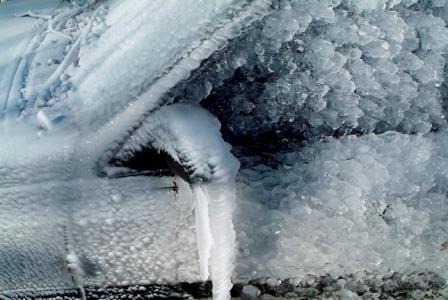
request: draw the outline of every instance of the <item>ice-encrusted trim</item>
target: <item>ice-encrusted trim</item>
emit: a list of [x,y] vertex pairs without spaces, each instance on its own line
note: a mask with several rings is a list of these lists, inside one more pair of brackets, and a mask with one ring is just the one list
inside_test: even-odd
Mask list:
[[165,92],[174,86],[180,81],[185,79],[189,76],[190,72],[198,67],[203,60],[219,49],[225,46],[229,40],[240,34],[241,30],[267,14],[271,5],[271,1],[267,0],[257,0],[251,2],[242,8],[244,10],[234,13],[233,18],[213,32],[207,39],[203,39],[196,48],[192,49],[189,53],[176,62],[176,64],[164,75],[159,78],[142,94],[134,101],[128,104],[126,108],[121,111],[113,117],[103,126],[96,131],[88,135],[81,144],[81,152],[86,159],[85,153],[92,161],[92,166],[100,159],[99,165],[104,165],[113,155],[127,137],[140,126],[142,121],[158,108],[167,104],[162,98]]

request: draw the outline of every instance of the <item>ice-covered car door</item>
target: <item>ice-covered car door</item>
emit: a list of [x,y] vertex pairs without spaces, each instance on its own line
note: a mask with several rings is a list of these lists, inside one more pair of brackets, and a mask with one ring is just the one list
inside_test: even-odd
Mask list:
[[[268,9],[269,1],[136,1],[118,2],[75,1],[70,3],[51,2],[46,10],[39,10],[26,1],[9,1],[2,8],[11,12],[4,16],[28,27],[27,47],[3,48],[11,57],[11,62],[17,60],[16,68],[5,66],[10,72],[4,72],[1,83],[9,89],[3,93],[1,168],[2,218],[1,277],[1,290],[33,290],[77,287],[87,284],[114,284],[190,281],[199,279],[198,255],[191,211],[193,203],[191,191],[187,183],[168,177],[135,176],[111,179],[115,171],[108,173],[105,163],[120,144],[125,142],[132,133],[164,105],[162,95],[199,65],[201,61],[226,44],[227,40],[238,35],[244,27],[263,15]],[[209,113],[188,104],[187,109],[197,125],[220,137],[218,124]],[[160,112],[154,117],[171,130],[170,116],[177,113],[175,108]],[[207,181],[219,175],[228,178],[219,169],[204,178],[193,164],[192,174]],[[171,158],[182,154],[189,145],[172,144]],[[231,269],[222,273],[226,282],[222,294],[227,298]],[[154,144],[166,143],[172,143],[161,135],[153,139]],[[181,123],[179,128],[188,134],[189,123]],[[192,161],[200,161],[193,150]],[[227,263],[227,257],[214,263]],[[205,161],[207,167],[217,163]],[[16,43],[24,41],[17,38]]]

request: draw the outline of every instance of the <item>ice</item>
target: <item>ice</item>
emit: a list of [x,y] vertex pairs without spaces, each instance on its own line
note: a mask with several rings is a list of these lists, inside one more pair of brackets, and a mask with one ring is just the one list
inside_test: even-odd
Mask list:
[[391,294],[403,292],[417,299],[444,287],[447,276],[448,133],[446,119],[446,58],[448,54],[447,1],[400,0],[182,1],[76,1],[32,3],[24,0],[15,0],[0,4],[0,244],[0,290],[77,289],[83,299],[99,286],[144,291],[152,284],[172,284],[213,280],[213,299],[229,299],[232,285],[248,300],[267,293],[276,296],[330,296],[337,299],[364,299],[378,292]]
[[78,257],[74,252],[71,252],[66,255],[65,262],[66,271],[69,273],[75,286],[80,289],[81,293],[81,298],[82,300],[86,300],[85,289],[84,291],[82,279],[84,275],[83,272],[82,268],[81,263]]
[[63,203],[74,198],[70,190],[70,177],[71,164],[65,159],[73,153],[72,141],[76,138],[73,134],[56,134],[51,137],[47,136],[40,138],[36,135],[37,130],[32,130],[16,125],[14,132],[0,133],[1,146],[0,151],[0,193],[2,201],[0,223],[1,232],[0,277],[0,290],[70,287],[70,280],[64,272],[63,260],[64,248],[63,236],[60,225],[65,223],[67,219],[67,210]]
[[192,188],[195,199],[195,207],[201,278],[205,280],[208,276],[208,262],[210,256],[212,280],[214,284],[213,291],[215,299],[228,299],[230,296],[229,292],[232,285],[230,280],[233,270],[235,232],[233,231],[232,214],[234,203],[234,180],[239,164],[229,152],[230,148],[220,139],[219,124],[203,108],[182,104],[175,104],[161,109],[149,117],[141,128],[133,134],[123,147],[125,153],[117,155],[126,155],[126,152],[139,151],[141,145],[150,145],[160,151],[165,151],[182,170],[180,174],[187,177],[192,184]]
[[380,0],[347,0],[343,2],[349,9],[357,13],[360,13],[364,11],[374,10],[378,9],[383,8],[384,4],[384,1]]
[[222,141],[219,132],[220,124],[206,111],[197,105],[179,104],[173,104],[160,109],[146,119],[140,129],[133,133],[122,147],[121,152],[117,153],[117,157],[126,157],[132,155],[129,153],[141,151],[142,146],[149,145],[159,151],[165,152],[170,156],[180,175],[192,184],[192,190],[195,201],[196,227],[198,241],[201,279],[205,280],[208,276],[208,263],[210,259],[211,278],[214,284],[213,289],[214,299],[228,299],[230,296],[229,292],[232,286],[231,279],[234,267],[235,233],[233,228],[232,215],[235,199],[235,177],[239,167],[239,163],[230,153],[230,146]]
[[[291,277],[295,274],[319,270],[319,274],[339,274],[341,262],[344,267],[343,272],[355,272],[360,269],[386,271],[390,269],[400,272],[409,272],[413,265],[423,265],[427,268],[436,270],[445,276],[448,270],[438,263],[448,255],[444,251],[440,251],[448,226],[441,216],[446,209],[446,178],[447,153],[445,148],[446,132],[424,136],[411,136],[394,132],[379,135],[349,136],[337,139],[333,138],[308,145],[298,153],[293,152],[285,154],[283,165],[277,169],[258,166],[242,171],[239,181],[246,182],[239,191],[238,205],[241,209],[236,218],[237,230],[242,232],[240,242],[248,252],[240,252],[240,261],[248,262],[240,265],[239,273],[254,270],[258,273],[276,273],[281,278]],[[272,250],[265,253],[261,264],[256,241],[266,242],[269,238]],[[257,216],[259,210],[268,210],[262,221]],[[246,209],[256,212],[251,214]],[[243,240],[250,236],[250,240]]]
[[49,130],[53,127],[52,126],[51,122],[43,111],[38,111],[37,115],[36,116],[37,120],[42,128],[45,130]]
[[[96,255],[90,252],[84,240],[80,240],[86,230],[91,237],[99,238],[87,230],[81,229],[89,223],[83,217],[71,219],[70,209],[82,203],[86,185],[83,179],[95,177],[95,168],[91,163],[99,158],[98,154],[105,150],[102,146],[107,142],[112,143],[106,146],[114,148],[114,141],[126,138],[133,123],[142,121],[151,109],[137,112],[139,118],[132,118],[134,107],[130,107],[131,117],[124,115],[120,124],[127,127],[121,136],[117,138],[115,130],[113,137],[103,135],[103,142],[91,146],[89,134],[96,134],[88,124],[78,124],[85,128],[88,136],[65,134],[70,137],[64,146],[64,131],[74,125],[74,120],[66,122],[48,135],[35,135],[39,127],[48,131],[53,127],[52,120],[59,120],[62,114],[70,113],[70,104],[74,111],[80,103],[66,103],[69,90],[81,91],[84,84],[67,81],[74,75],[79,64],[89,70],[89,64],[82,59],[84,54],[93,52],[93,44],[102,42],[93,37],[88,37],[91,31],[95,36],[104,33],[104,27],[100,26],[104,12],[101,5],[96,5],[92,2],[86,3],[74,2],[57,10],[56,17],[48,16],[44,18],[49,24],[47,30],[39,31],[40,43],[34,48],[29,70],[25,76],[26,84],[24,88],[14,86],[13,92],[18,92],[23,99],[21,116],[25,121],[23,137],[34,143],[36,150],[30,151],[25,150],[15,157],[13,153],[16,145],[25,145],[24,140],[14,137],[21,132],[5,126],[4,144],[2,149],[7,155],[2,156],[2,172],[5,176],[0,182],[5,188],[37,183],[55,180],[54,186],[72,189],[75,193],[70,192],[68,199],[51,196],[51,200],[60,201],[68,223],[70,233],[74,235],[75,242],[73,246],[80,257],[71,253],[66,254],[68,272],[72,277],[73,284],[77,286],[85,283],[82,277],[91,276],[95,278],[102,275],[115,284],[125,284],[126,274],[121,274],[121,269],[109,268],[101,255],[100,242],[96,239],[93,243]],[[208,186],[199,188],[208,200],[203,206],[210,206],[211,221],[205,228],[210,227],[214,237],[211,252],[211,271],[215,287],[215,299],[226,299],[230,297],[231,277],[233,270],[234,244],[234,234],[231,216],[235,195],[234,178],[239,165],[229,152],[230,148],[219,136],[219,123],[212,118],[210,114],[199,108],[194,109],[189,105],[177,104],[150,117],[160,118],[160,122],[151,125],[165,125],[165,130],[152,128],[150,133],[156,136],[155,143],[159,142],[160,150],[170,152],[174,158],[189,174],[191,181]],[[187,41],[178,36],[181,43],[171,48],[172,52],[167,52],[172,62],[151,60],[149,56],[135,56],[144,61],[158,63],[160,70],[176,62],[172,69],[167,70],[172,72],[149,91],[143,85],[135,96],[145,92],[141,106],[149,105],[144,100],[149,98],[153,103],[153,109],[161,106],[153,90],[160,95],[169,87],[188,74],[191,69],[197,67],[200,61],[209,55],[228,38],[235,34],[245,25],[246,18],[250,24],[251,19],[264,12],[263,1],[242,7],[235,6],[230,0],[208,5],[201,15],[203,20],[192,14],[184,14],[186,10],[178,9],[190,24],[197,20],[197,27],[183,26],[181,21],[176,24],[190,31],[191,36],[187,36]],[[50,282],[43,280],[48,272],[49,279],[58,274],[50,269],[61,267],[56,263],[40,266],[39,255],[35,258],[30,255],[27,259],[34,261],[38,271],[45,272],[27,285],[20,286],[20,282],[15,282],[11,279],[16,272],[20,272],[23,268],[17,266],[17,261],[1,262],[8,271],[2,283],[2,288],[14,289],[19,288],[39,287],[43,288],[60,283],[69,277],[60,275],[61,280]],[[115,249],[110,252],[109,258],[120,258],[113,266],[117,266],[134,258],[120,252],[120,240],[122,236],[111,234]],[[147,277],[153,280],[177,280],[185,275],[174,270],[165,277],[160,271],[153,276],[149,274],[130,276],[127,280]],[[102,265],[102,274],[91,274],[92,270],[81,271],[80,264],[85,262],[86,255]],[[166,252],[158,258],[161,268],[173,269],[176,260]],[[97,216],[94,221],[102,220],[104,227],[102,231],[108,231],[117,221],[111,216],[103,218]],[[186,110],[197,115],[196,126],[192,128],[184,114]],[[151,82],[161,76],[146,68],[144,77]],[[154,248],[148,247],[150,254],[154,249],[162,254],[164,248],[154,244],[151,238],[146,240]],[[94,121],[104,125],[112,115],[106,116],[103,109],[102,117]],[[190,245],[193,241],[188,239],[189,228],[186,224],[181,225],[187,240],[186,245]],[[16,214],[15,203],[12,208],[6,203],[4,213]],[[88,121],[93,105],[86,112],[82,113],[80,119]],[[220,18],[220,27],[215,29],[211,23],[218,14]],[[201,141],[196,143],[188,138],[195,136],[202,131]],[[211,39],[190,45],[196,40],[204,34]],[[127,43],[132,43],[126,34],[120,36],[112,32],[111,36],[121,39],[128,39]],[[17,222],[17,227],[27,231],[30,224]],[[54,140],[59,141],[49,150],[64,149],[60,152],[48,151],[47,144],[52,145]],[[170,12],[177,11],[170,6],[159,5],[161,9]],[[65,43],[64,55],[60,57],[60,40]],[[184,274],[189,274],[189,279],[195,278],[196,274],[187,268]],[[104,45],[97,55],[101,56],[110,50]],[[30,165],[31,173],[22,172],[24,165]],[[60,230],[59,219],[54,221],[54,230]],[[167,217],[169,213],[164,215],[161,209],[156,209],[156,215]],[[70,168],[73,160],[79,162],[79,167]],[[44,196],[44,187],[41,193],[36,193],[36,200]],[[132,233],[133,225],[120,233]],[[52,35],[56,29],[51,26],[57,26],[61,34]],[[134,273],[136,269],[127,263],[128,270]],[[147,30],[140,33],[156,37]],[[147,263],[146,268],[155,270],[151,263]],[[50,231],[44,225],[43,231],[46,235]],[[37,252],[41,249],[47,249],[45,244],[37,248]],[[82,52],[80,48],[90,48],[89,52]],[[148,21],[155,22],[150,17],[142,16]],[[202,208],[197,211],[198,216],[203,215]],[[154,257],[155,252],[147,256],[147,260]],[[85,74],[90,72],[83,69],[78,72]],[[141,26],[141,20],[136,20],[137,27]],[[78,212],[81,217],[85,211],[81,209]],[[126,104],[131,99],[120,99]],[[45,50],[48,45],[53,45],[49,51]],[[163,234],[155,239],[164,240]],[[134,264],[141,265],[142,261],[134,261]],[[50,239],[45,243],[53,243],[55,239]],[[17,199],[13,197],[7,200],[13,202]],[[167,14],[171,18],[176,18],[174,14]],[[125,77],[117,78],[124,83]],[[227,17],[236,17],[228,22]],[[186,247],[175,247],[175,251]],[[36,17],[33,12],[28,14],[32,17]],[[104,95],[109,104],[111,99]],[[45,23],[38,29],[45,29]],[[232,7],[232,15],[227,14]],[[160,198],[168,198],[163,193]],[[102,199],[107,195],[97,195]],[[171,225],[167,225],[165,230],[169,230]],[[125,59],[124,64],[128,65],[129,61]],[[96,98],[98,105],[102,100]],[[92,19],[99,20],[97,25]],[[161,51],[151,46],[154,51]],[[203,150],[209,151],[205,156]],[[64,164],[59,171],[60,163]],[[169,38],[168,34],[161,38]],[[166,243],[168,247],[174,243]],[[186,50],[178,49],[185,46]],[[48,213],[54,214],[49,208]],[[75,199],[69,205],[70,199]],[[130,247],[133,252],[136,247]],[[114,62],[113,70],[117,67]],[[134,78],[131,73],[129,79]],[[69,110],[64,112],[60,108]],[[54,176],[48,180],[47,176]],[[9,189],[6,194],[11,195]],[[37,63],[42,60],[46,63]],[[170,134],[174,140],[169,139]],[[167,47],[172,44],[167,42]],[[179,223],[186,222],[182,219]],[[190,256],[195,260],[195,255]],[[214,31],[209,34],[208,30]],[[8,235],[15,231],[11,230]],[[20,155],[25,156],[23,160]]]
[[[291,5],[285,4],[229,45],[223,55],[215,54],[206,71],[179,90],[173,93],[185,95],[190,101],[202,101],[207,107],[224,120],[232,138],[247,135],[264,135],[276,132],[286,133],[279,140],[293,133],[311,139],[320,133],[337,135],[345,132],[366,133],[393,130],[410,133],[427,131],[442,126],[446,122],[441,114],[442,96],[430,97],[431,107],[437,102],[440,109],[416,107],[415,103],[420,93],[425,93],[429,89],[439,88],[440,68],[444,63],[440,58],[447,50],[447,30],[442,19],[426,11],[419,11],[414,1],[321,1],[301,1],[300,5],[293,1]],[[208,95],[193,93],[203,81],[209,82]],[[243,64],[232,66],[233,57],[244,57]],[[249,52],[254,41],[258,50]],[[243,107],[254,107],[248,112],[238,108]],[[333,17],[327,16],[327,9],[332,11]],[[222,101],[225,105],[214,105]],[[255,93],[260,96],[246,95]],[[437,35],[438,41],[432,41]],[[242,98],[246,100],[240,105]]]
[[[29,61],[34,46],[36,42],[36,36],[39,32],[38,21],[30,18],[18,18],[14,15],[19,15],[24,13],[30,9],[28,1],[19,0],[13,2],[3,3],[0,10],[0,33],[2,40],[0,46],[2,53],[0,60],[0,114],[2,117],[12,115],[16,116],[18,112],[18,107],[20,103],[20,90],[23,78],[22,77],[26,70],[26,66]],[[58,2],[53,0],[45,0],[33,4],[33,8],[36,13],[48,13],[55,10]]]
[[[99,38],[97,44],[101,44],[101,48],[93,47],[79,56],[80,68],[73,77],[73,84],[79,88],[73,97],[80,102],[76,109],[78,118],[86,122],[97,122],[102,119],[89,115],[93,110],[111,116],[120,111],[131,101],[142,94],[176,62],[188,56],[190,51],[195,48],[204,47],[210,51],[215,46],[209,39],[209,44],[201,45],[200,39],[202,35],[211,35],[221,19],[225,21],[226,15],[235,7],[234,1],[227,0],[216,3],[210,3],[206,1],[197,9],[196,4],[184,2],[174,10],[171,5],[160,5],[164,2],[149,1],[126,7],[128,11],[126,18],[114,19],[109,19],[110,28]],[[194,69],[198,61],[187,62],[185,69],[169,71],[176,74],[179,80],[188,75],[188,68]],[[110,94],[111,86],[121,87]],[[172,42],[174,37],[183,44],[179,45]],[[150,9],[145,8],[143,14],[141,8],[149,5]],[[101,82],[89,78],[102,78]],[[229,32],[221,32],[220,34],[232,34]],[[145,26],[147,30],[138,30]],[[130,35],[131,31],[137,34]],[[128,67],[137,65],[141,67]],[[219,40],[214,44],[220,44]],[[161,49],[162,45],[167,49]],[[172,80],[174,85],[176,79]],[[97,106],[98,110],[92,108]],[[120,91],[121,95],[115,92]],[[128,61],[132,58],[133,62]]]
[[260,290],[256,287],[252,285],[248,285],[243,287],[242,292],[241,298],[244,300],[252,300],[257,299],[260,294],[261,294]]
[[209,276],[209,272],[208,268],[210,255],[210,250],[212,246],[212,241],[213,239],[210,230],[210,224],[208,207],[209,203],[209,198],[202,187],[195,185],[193,185],[192,189],[195,200],[196,229],[197,233],[198,246],[199,250],[200,270],[200,276],[203,281],[207,280]]

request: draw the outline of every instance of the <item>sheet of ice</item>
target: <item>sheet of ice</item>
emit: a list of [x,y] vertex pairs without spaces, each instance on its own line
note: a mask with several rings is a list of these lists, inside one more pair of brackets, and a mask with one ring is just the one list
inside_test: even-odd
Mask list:
[[[76,282],[87,284],[112,284],[117,285],[129,283],[173,282],[199,280],[199,268],[193,215],[191,211],[193,200],[189,184],[177,179],[178,193],[172,189],[174,178],[150,178],[143,176],[115,179],[98,178],[92,171],[92,167],[82,163],[78,152],[79,137],[55,130],[38,137],[36,130],[23,129],[1,134],[0,161],[0,242],[0,290],[26,290],[73,288],[72,273],[68,268],[67,259],[73,253],[78,257],[80,268]],[[87,168],[89,172],[79,171]]]
[[[72,248],[81,261],[85,275],[83,279],[86,284],[103,285],[107,283],[113,285],[165,283],[200,280],[194,216],[191,209],[194,200],[189,185],[181,180],[170,177],[165,178],[139,176],[117,179],[93,179],[81,181],[77,184],[79,197],[71,206],[71,222]],[[179,188],[178,193],[172,188],[175,179]]]
[[[54,190],[69,190],[66,197],[51,196],[50,200],[56,202],[48,205],[53,209],[59,210],[66,219],[73,215],[72,209],[76,208],[82,201],[85,188],[89,185],[84,181],[87,177],[91,179],[95,178],[93,162],[98,158],[98,154],[105,150],[102,146],[107,142],[116,141],[107,137],[103,142],[93,146],[94,152],[89,152],[90,148],[85,145],[90,143],[89,137],[78,136],[74,137],[60,131],[69,127],[58,128],[53,132],[49,133],[45,132],[38,134],[37,130],[38,126],[47,131],[52,127],[53,117],[64,111],[50,110],[45,108],[38,110],[41,106],[51,107],[60,100],[60,88],[58,93],[54,93],[60,80],[66,80],[66,74],[70,76],[75,60],[71,58],[77,56],[80,49],[80,41],[89,40],[89,31],[95,29],[89,25],[92,16],[96,19],[100,18],[101,6],[92,13],[90,6],[79,7],[75,5],[71,7],[63,7],[55,17],[49,16],[43,16],[48,23],[43,25],[48,26],[48,31],[34,33],[36,38],[41,41],[36,48],[31,49],[33,58],[32,64],[27,60],[27,67],[31,65],[25,81],[22,74],[15,73],[14,76],[20,76],[21,83],[14,89],[18,94],[14,96],[15,100],[25,98],[25,109],[22,113],[22,117],[36,128],[28,128],[25,135],[20,138],[14,136],[20,132],[5,127],[5,135],[1,137],[6,140],[6,146],[2,149],[6,154],[2,160],[2,170],[5,175],[2,179],[2,188],[22,189],[26,193],[31,192],[22,186],[31,185],[33,188],[36,183],[45,182],[50,184]],[[167,52],[169,59],[156,66],[156,69],[145,70],[144,80],[150,80],[156,76],[155,72],[161,70],[166,66],[171,66],[173,62],[177,60],[183,51],[190,50],[193,46],[190,42],[207,34],[207,30],[211,28],[216,36],[207,41],[199,41],[199,46],[189,52],[190,57],[181,59],[174,69],[174,74],[163,81],[156,93],[163,93],[166,88],[165,84],[173,84],[188,74],[189,70],[199,64],[202,59],[212,53],[216,48],[225,43],[227,39],[236,34],[245,24],[247,17],[250,23],[252,11],[233,14],[236,19],[225,23],[230,8],[235,6],[232,2],[221,1],[221,2],[201,6],[208,11],[201,11],[200,17],[193,13],[197,10],[192,10],[190,14],[185,14],[185,9],[176,9],[171,5],[161,5],[160,11],[165,12],[165,21],[175,18],[178,22],[182,16],[186,19],[184,23],[180,22],[172,24],[186,30],[186,41],[176,35],[176,38],[183,42],[175,45]],[[221,212],[211,211],[217,218],[210,224],[216,238],[215,246],[211,255],[215,257],[212,263],[212,274],[216,281],[216,288],[218,296],[227,299],[231,285],[230,278],[233,268],[232,260],[234,249],[233,245],[234,235],[231,219],[231,206],[227,202],[232,202],[234,197],[234,188],[231,182],[223,187],[211,187],[210,192],[227,191],[226,195],[219,195],[211,198],[212,207],[218,208]],[[37,267],[34,271],[43,272],[42,276],[38,276],[27,284],[22,285],[22,282],[14,281],[15,273],[24,271],[23,267],[13,263],[11,269],[8,264],[5,268],[14,270],[7,272],[5,288],[9,289],[47,287],[55,285],[65,286],[60,280],[48,283],[44,276],[58,276],[62,279],[68,278],[69,274],[62,275],[49,269],[60,267],[57,263],[50,264]],[[212,161],[203,161],[210,165],[212,173],[202,173],[210,166],[198,164],[197,177],[201,177],[205,180],[219,181],[220,186],[234,177],[236,163],[225,160],[223,166],[220,160],[221,149],[214,147],[210,148],[219,150],[208,158]],[[140,30],[136,35],[109,33],[109,37],[113,40],[118,37],[120,46],[135,38],[134,42],[145,40],[145,38],[157,38],[150,26],[142,26],[148,23],[155,22],[149,16],[134,8],[126,13],[138,12],[144,19],[137,19],[127,16],[138,27],[145,27],[147,30]],[[85,77],[102,69],[97,63],[103,61],[98,57],[94,57],[93,61],[96,68],[89,70],[89,63],[83,59],[83,54],[90,53],[95,54],[91,40],[84,52],[80,52],[81,69],[79,73]],[[215,121],[211,127],[198,121],[199,130],[188,132],[189,137],[202,130],[209,133],[207,126],[214,130],[209,145],[214,145],[223,143],[217,133],[219,128]],[[136,55],[137,63],[158,63],[158,60],[150,59],[159,49],[154,47],[144,48],[150,52],[141,51],[142,56]],[[116,51],[107,47],[110,43],[103,43],[103,51],[99,50],[100,56],[111,51],[116,56],[125,55],[125,65],[131,66],[129,53],[120,52],[124,48],[120,48]],[[101,115],[101,120],[95,120],[104,123],[112,116],[104,111],[95,113],[95,107],[90,107],[84,112],[88,114],[92,113],[97,116]],[[36,147],[36,151],[21,151],[16,156],[12,153],[24,145],[27,139]],[[193,163],[190,167],[194,167],[204,154],[199,152],[192,152],[186,151],[187,155],[193,154]],[[52,223],[55,230],[60,231],[61,226],[55,212],[48,210],[49,214],[55,217]],[[222,15],[222,23],[218,29],[209,25],[217,15]],[[130,124],[139,120],[128,118],[120,120],[127,122],[119,124],[123,129],[127,125],[126,130],[131,130]],[[25,257],[33,264],[41,258],[37,255],[33,252]],[[121,76],[120,81],[128,82],[142,77],[133,77],[134,72],[126,78]],[[54,234],[55,238],[43,237],[49,243],[53,243],[55,239],[61,238],[60,232]],[[152,240],[148,240],[157,251],[165,249]],[[173,268],[167,265],[167,259],[158,257],[161,264],[167,269]],[[81,230],[72,230],[73,226],[69,221],[70,233],[74,235],[84,232]],[[18,222],[18,228],[25,231],[30,224]],[[258,1],[261,6],[253,12],[263,11],[263,5],[265,6],[269,3],[265,1]],[[6,209],[3,211],[12,216],[18,215],[19,211]],[[45,60],[45,56],[53,61],[47,66],[42,66],[41,60]],[[103,105],[109,103],[108,95],[103,95],[96,104],[106,99]],[[61,55],[59,42],[64,42],[67,46]],[[75,252],[83,256],[83,242]],[[110,20],[113,28],[115,22],[121,23],[122,18],[113,20],[113,15]],[[160,272],[156,272],[157,280],[164,280],[164,276]],[[108,67],[117,70],[118,60]],[[79,84],[74,91],[83,91],[83,84]],[[67,135],[70,142],[64,145],[63,135]],[[8,193],[10,202],[15,202],[17,198]],[[138,112],[138,117],[148,113],[147,109]],[[140,272],[138,277],[127,277],[131,279],[147,277]],[[82,125],[90,134],[93,128],[88,128],[88,124]],[[158,238],[165,245],[173,245],[162,238]],[[225,143],[223,150],[229,155],[229,148]],[[74,109],[83,103],[70,103]],[[98,81],[85,80],[81,77],[83,82],[91,83],[95,81],[101,87]],[[55,31],[52,22],[59,26],[60,31]],[[198,26],[186,27],[187,21]],[[53,232],[42,228],[43,234],[47,234]],[[69,255],[63,251],[58,251],[62,257]],[[124,97],[120,101],[126,102],[133,99]],[[36,193],[36,199],[40,199],[44,194]],[[75,29],[77,25],[84,26],[84,30]],[[120,280],[112,276],[113,282],[120,283]],[[155,210],[158,215],[163,216],[162,210]],[[167,276],[168,280],[175,281],[176,277]],[[58,246],[62,248],[67,246],[59,241]],[[120,261],[129,260],[129,256],[124,256]],[[70,19],[80,13],[80,19]],[[135,93],[130,89],[124,89],[121,91]],[[132,68],[127,70],[142,70],[145,68]],[[147,43],[137,43],[138,45],[146,47]],[[43,211],[39,209],[34,212],[39,215]],[[80,207],[79,212],[84,212],[84,207]],[[82,9],[86,10],[86,15],[82,15]],[[105,74],[101,74],[97,79],[103,78]],[[105,195],[97,195],[100,200]],[[151,205],[150,212],[154,209],[154,204]],[[169,29],[169,26],[162,26],[161,28]],[[118,88],[117,82],[111,84]],[[157,96],[151,100],[157,102]],[[30,170],[25,172],[27,164]],[[143,101],[143,108],[148,108]],[[74,160],[76,167],[71,167]],[[140,93],[145,87],[141,85]],[[153,96],[151,90],[146,92]],[[171,35],[163,35],[163,39]],[[184,225],[181,229],[189,229]],[[167,42],[166,44],[169,48],[171,44]],[[140,50],[137,45],[134,50]],[[96,93],[93,88],[90,93]],[[61,108],[67,108],[64,103]],[[195,278],[190,275],[185,278]],[[137,6],[143,2],[136,2]],[[107,147],[114,147],[113,143]],[[47,148],[50,144],[54,148]],[[232,172],[225,172],[230,168]],[[23,207],[30,207],[28,203]],[[179,245],[178,249],[185,249]],[[166,225],[167,229],[172,223]],[[189,127],[184,124],[184,129]],[[168,142],[163,148],[168,147]],[[97,277],[96,272],[92,277]],[[114,99],[120,99],[119,95]],[[153,267],[149,263],[148,268]],[[102,81],[109,84],[112,82]],[[132,189],[127,185],[128,190]],[[150,191],[151,187],[146,186]],[[176,11],[181,14],[176,15]],[[47,191],[42,188],[42,192]],[[70,54],[75,51],[74,55]]]
[[7,133],[0,133],[1,146],[0,151],[0,252],[0,290],[54,288],[71,287],[71,281],[64,271],[63,258],[65,251],[62,226],[67,223],[69,214],[66,203],[76,200],[76,194],[69,182],[72,180],[70,158],[73,151],[73,136],[65,134],[44,138],[38,138],[35,130],[22,129]]

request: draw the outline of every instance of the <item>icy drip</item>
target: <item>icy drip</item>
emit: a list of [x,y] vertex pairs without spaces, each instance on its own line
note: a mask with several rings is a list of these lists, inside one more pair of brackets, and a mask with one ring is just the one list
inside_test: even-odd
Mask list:
[[122,147],[122,151],[116,154],[116,157],[125,157],[141,149],[142,145],[148,145],[169,155],[173,159],[174,172],[181,171],[179,175],[186,177],[192,185],[192,191],[195,198],[197,235],[200,263],[200,271],[201,279],[206,280],[210,269],[214,288],[213,293],[214,299],[230,299],[231,277],[234,265],[235,233],[233,229],[232,216],[236,193],[235,180],[239,167],[239,161],[231,154],[231,146],[223,140],[220,131],[220,123],[209,112],[197,105],[193,104],[179,103],[163,107],[149,116]]
[[197,234],[200,262],[201,279],[204,280],[208,278],[208,261],[211,254],[211,275],[213,283],[213,299],[220,300],[225,300],[230,299],[230,291],[232,287],[231,278],[234,268],[235,233],[232,221],[232,212],[234,207],[235,197],[235,187],[233,183],[223,182],[214,182],[207,185],[193,185],[192,188],[195,199]]
[[209,198],[206,192],[205,187],[198,185],[193,185],[192,190],[195,201],[195,208],[196,228],[198,248],[200,264],[200,276],[201,280],[207,280],[209,276],[208,264],[210,255],[210,251],[212,246],[212,237],[210,229],[209,211],[208,208]]
[[211,224],[211,229],[213,240],[213,244],[211,254],[211,271],[213,283],[213,298],[219,300],[230,299],[230,291],[232,287],[231,278],[234,269],[235,241],[235,233],[232,221],[232,215],[235,199],[235,187],[234,183],[222,183],[216,182],[208,185],[208,191],[211,196],[210,208]]

